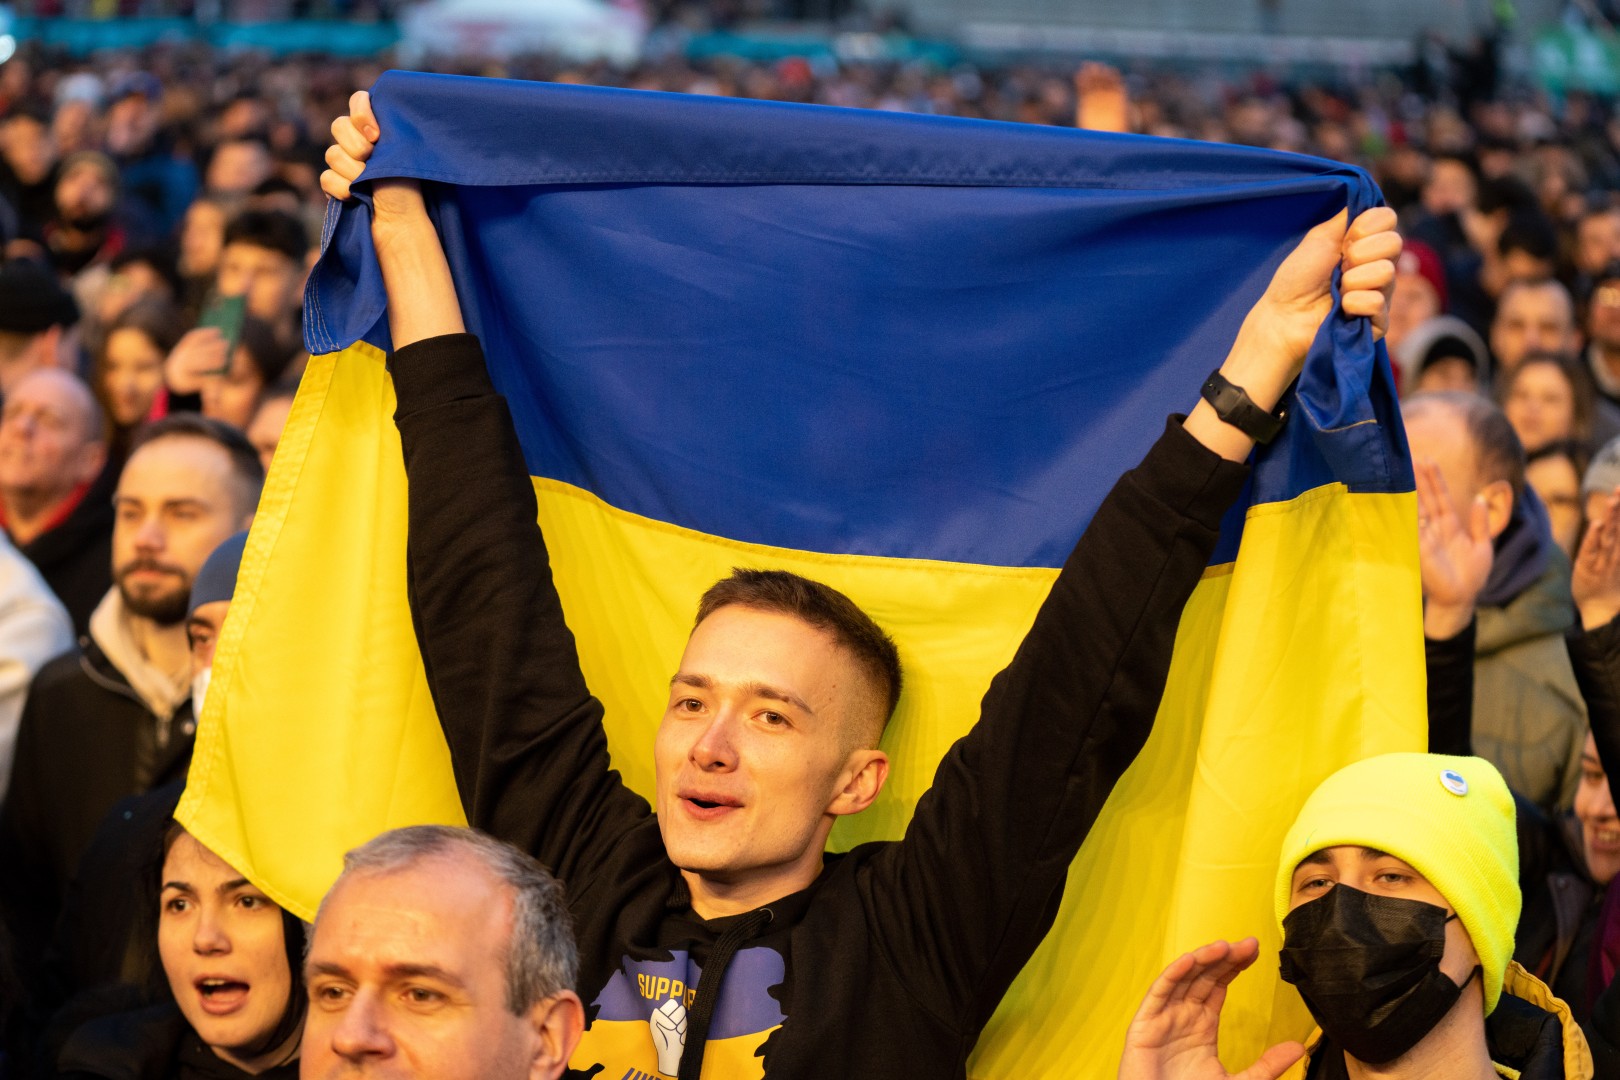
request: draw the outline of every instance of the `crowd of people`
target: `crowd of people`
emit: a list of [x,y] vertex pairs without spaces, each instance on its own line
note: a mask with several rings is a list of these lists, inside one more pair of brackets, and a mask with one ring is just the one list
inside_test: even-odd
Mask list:
[[[329,197],[345,197],[380,134],[360,91],[382,70],[374,61],[233,56],[171,47],[84,62],[27,50],[0,66],[0,859],[0,1077],[337,1077],[398,1060],[427,1077],[559,1075],[581,1044],[597,1055],[616,1034],[587,1026],[581,992],[601,990],[627,954],[674,964],[669,1002],[636,1032],[644,1074],[696,1078],[719,1045],[721,995],[769,997],[790,1019],[767,1048],[771,1075],[960,1075],[979,1029],[1052,918],[1042,902],[938,886],[915,843],[822,862],[830,821],[871,804],[888,771],[879,738],[901,685],[893,644],[847,597],[793,575],[739,575],[710,590],[673,690],[660,741],[658,816],[605,773],[606,747],[558,608],[535,523],[485,465],[512,456],[510,423],[463,328],[436,239],[410,186],[378,188],[400,410],[415,519],[492,522],[483,533],[413,532],[416,615],[471,823],[488,832],[405,829],[357,849],[310,929],[173,821],[245,539],[304,365],[299,308]],[[1242,143],[1317,154],[1369,168],[1394,210],[1306,240],[1284,266],[1322,319],[1327,270],[1344,260],[1345,310],[1384,322],[1418,474],[1432,754],[1366,761],[1329,780],[1304,809],[1278,871],[1285,969],[1323,1029],[1307,1046],[1273,1049],[1263,1067],[1318,1077],[1396,1061],[1395,1078],[1495,1062],[1525,1076],[1619,1075],[1620,826],[1607,776],[1620,766],[1620,111],[1582,94],[1555,100],[1503,81],[1487,53],[1329,85],[1141,71],[784,61],[764,65],[663,56],[627,71],[534,57],[469,73],[953,115]],[[985,716],[1046,703],[1087,736],[1091,709],[1153,710],[1185,594],[1119,595],[1103,582],[1197,579],[1256,437],[1244,418],[1207,402],[1171,432],[1105,505]],[[1217,942],[1179,960],[1150,991],[1124,1050],[1123,1077],[1212,1067],[1222,987],[1255,960],[1253,942]],[[753,715],[810,733],[791,763],[802,796],[759,810],[728,777],[776,736],[716,728]],[[1112,644],[1119,685],[1055,656],[1049,642],[1091,602],[1140,608],[1144,633]],[[1303,357],[1235,354],[1223,370],[1252,406],[1274,407]],[[937,987],[884,957],[925,944],[919,925],[953,935]],[[1079,844],[1119,771],[1087,780],[1063,810]],[[997,764],[1004,720],[963,741],[979,768]],[[801,959],[773,975],[737,958],[745,945]],[[1068,862],[1009,843],[1004,857],[1039,862],[1058,890]],[[1125,724],[1107,758],[1123,770],[1146,731]],[[1203,538],[1185,551],[1118,539],[1168,531]],[[739,640],[751,641],[770,679],[732,660]],[[958,893],[959,908],[933,908],[921,892]],[[483,689],[492,664],[510,676],[501,695]],[[941,848],[955,826],[935,800]],[[1203,494],[1169,507],[1196,474]],[[818,709],[849,730],[816,729]]]

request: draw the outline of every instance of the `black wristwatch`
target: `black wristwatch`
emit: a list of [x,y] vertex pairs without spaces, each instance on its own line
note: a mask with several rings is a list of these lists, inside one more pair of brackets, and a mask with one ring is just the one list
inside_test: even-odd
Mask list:
[[1268,413],[1255,404],[1243,388],[1232,383],[1217,369],[1208,378],[1201,390],[1202,397],[1209,402],[1221,420],[1237,428],[1260,444],[1269,444],[1283,428],[1287,417],[1287,399],[1279,403],[1275,413]]

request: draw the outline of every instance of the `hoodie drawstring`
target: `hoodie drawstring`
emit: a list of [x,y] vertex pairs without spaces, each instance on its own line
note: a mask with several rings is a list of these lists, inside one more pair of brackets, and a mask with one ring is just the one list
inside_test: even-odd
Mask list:
[[709,1028],[719,996],[721,984],[729,964],[744,942],[750,939],[773,920],[774,916],[770,908],[761,908],[741,918],[720,936],[711,951],[701,973],[692,1008],[688,1014],[684,1046],[680,1061],[678,1080],[700,1080]]

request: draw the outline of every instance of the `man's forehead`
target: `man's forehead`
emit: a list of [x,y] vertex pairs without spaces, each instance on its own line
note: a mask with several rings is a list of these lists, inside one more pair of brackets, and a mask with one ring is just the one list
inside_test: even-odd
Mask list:
[[753,656],[781,652],[784,657],[808,659],[814,656],[829,656],[842,651],[832,633],[817,627],[792,614],[733,604],[717,609],[694,628],[687,641],[685,656],[699,655],[737,662]]
[[335,962],[351,969],[375,970],[412,965],[432,965],[454,972],[492,964],[501,967],[510,915],[510,899],[480,867],[462,862],[428,860],[398,871],[358,871],[341,878],[318,916],[310,952],[310,963]]
[[89,389],[67,372],[43,368],[26,373],[12,388],[6,398],[6,411],[10,411],[14,406],[27,405],[35,409],[47,409],[65,415],[88,412],[95,407]]
[[[186,487],[195,478],[205,476],[223,478],[230,472],[230,461],[226,449],[201,436],[171,435],[143,445],[132,454],[120,476],[118,492],[121,497],[134,490],[168,486]],[[199,494],[193,489],[187,489],[186,494]],[[178,476],[186,479],[176,484]]]
[[1505,322],[1529,320],[1554,321],[1561,324],[1572,322],[1573,310],[1567,294],[1557,285],[1552,283],[1524,285],[1512,290],[1504,300],[1501,315]]
[[1466,437],[1467,423],[1461,411],[1445,403],[1424,403],[1412,408],[1405,418],[1405,427],[1415,455],[1439,461],[1457,454],[1472,459],[1472,441]]
[[671,682],[732,688],[771,687],[784,694],[800,698],[819,711],[827,702],[823,698],[857,675],[855,658],[830,633],[789,614],[730,604],[711,613],[690,635],[678,670]]

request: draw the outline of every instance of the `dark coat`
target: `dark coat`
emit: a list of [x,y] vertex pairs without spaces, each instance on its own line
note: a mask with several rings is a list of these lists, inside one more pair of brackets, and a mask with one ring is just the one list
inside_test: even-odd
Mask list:
[[35,566],[69,613],[76,635],[86,635],[89,617],[112,585],[111,542],[114,519],[112,496],[116,486],[118,470],[110,464],[95,481],[80,502],[61,524],[41,534],[19,549]]
[[[196,1035],[171,1001],[155,1006],[99,1018],[83,1025],[69,1040],[58,1059],[57,1077],[67,1080],[247,1080],[253,1076],[217,1058]],[[297,1080],[298,1068],[296,1061],[276,1066],[257,1074],[257,1080]]]
[[18,964],[27,986],[40,988],[47,944],[51,940],[63,903],[82,856],[103,817],[119,800],[184,777],[193,747],[195,726],[188,703],[168,722],[158,720],[94,642],[85,637],[78,649],[50,661],[35,678],[19,726],[13,780],[0,816],[0,864],[8,868],[0,877],[0,908],[17,942]]

